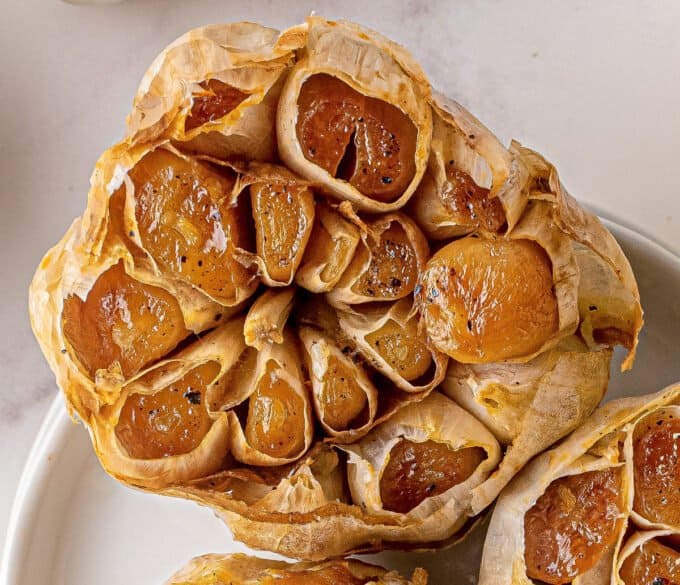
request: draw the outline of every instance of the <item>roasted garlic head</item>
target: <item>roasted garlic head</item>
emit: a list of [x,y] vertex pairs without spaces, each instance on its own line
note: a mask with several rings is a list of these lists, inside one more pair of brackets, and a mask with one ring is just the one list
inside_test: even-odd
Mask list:
[[503,491],[495,508],[485,543],[480,578],[480,585],[546,583],[554,585],[575,584],[657,585],[680,583],[680,387],[676,384],[655,394],[613,401],[595,411],[588,420],[559,446],[535,459]]
[[565,192],[554,167],[538,154],[515,143],[507,149],[463,107],[433,93],[423,72],[404,49],[375,33],[350,23],[311,18],[283,33],[248,22],[192,30],[165,49],[144,76],[128,119],[126,137],[102,155],[93,172],[86,210],[39,265],[29,293],[33,328],[73,413],[88,427],[97,454],[108,473],[129,485],[210,505],[227,521],[237,538],[252,546],[312,560],[358,551],[441,546],[459,539],[527,461],[575,429],[595,409],[606,389],[612,348],[619,343],[629,350],[625,367],[632,365],[643,314],[631,268],[611,234]]
[[241,554],[224,555],[208,554],[193,559],[167,581],[166,585],[367,585],[427,585],[428,577],[424,569],[416,569],[410,580],[393,571],[388,571],[380,567],[353,560],[333,560],[320,563],[302,563],[290,564],[285,562],[262,559]]

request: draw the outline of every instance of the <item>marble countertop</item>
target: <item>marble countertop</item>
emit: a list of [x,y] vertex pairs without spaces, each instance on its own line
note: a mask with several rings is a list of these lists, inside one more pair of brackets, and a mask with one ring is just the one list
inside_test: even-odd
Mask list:
[[680,107],[680,37],[677,33],[680,4],[672,0],[576,1],[530,0],[513,2],[448,0],[347,2],[318,1],[132,0],[108,6],[72,6],[56,0],[4,0],[0,31],[0,193],[0,249],[5,250],[0,348],[0,461],[0,541],[2,545],[12,499],[25,460],[41,420],[58,389],[30,331],[26,309],[28,284],[43,253],[60,237],[75,216],[84,208],[90,172],[100,152],[119,138],[138,81],[156,53],[186,29],[211,22],[253,20],[280,28],[299,22],[309,12],[359,21],[406,45],[421,62],[436,87],[467,106],[506,142],[512,137],[541,151],[559,167],[564,184],[580,199],[602,213],[644,233],[675,252],[680,252]]

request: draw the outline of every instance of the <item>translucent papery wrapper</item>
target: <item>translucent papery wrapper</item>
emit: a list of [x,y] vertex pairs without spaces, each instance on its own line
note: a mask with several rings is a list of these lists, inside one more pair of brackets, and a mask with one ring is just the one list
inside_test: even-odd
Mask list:
[[314,431],[310,399],[301,368],[301,358],[293,332],[284,330],[283,343],[267,343],[258,353],[254,373],[247,372],[248,381],[234,381],[242,384],[249,399],[244,424],[235,411],[229,412],[233,456],[239,461],[248,465],[275,466],[286,464],[300,458],[311,445]]
[[[277,126],[279,153],[286,165],[304,177],[316,182],[326,193],[366,211],[384,212],[401,208],[413,194],[426,168],[432,132],[432,119],[428,101],[430,86],[420,67],[404,49],[374,32],[348,22],[331,22],[319,17],[309,17],[307,21],[306,37],[303,49],[283,88],[278,107]],[[324,136],[332,136],[334,140],[324,143]]]
[[[227,413],[213,408],[216,403],[224,403],[224,393],[234,390],[229,385],[231,370],[237,365],[246,347],[242,339],[243,318],[236,318],[216,329],[171,359],[161,362],[145,374],[124,386],[117,404],[104,407],[89,422],[96,451],[104,467],[113,476],[138,486],[153,488],[181,482],[208,475],[220,469],[229,452],[230,440]],[[179,428],[178,417],[183,417],[186,429]],[[242,396],[231,400],[238,403],[244,400]],[[140,422],[145,416],[150,416],[146,423]]]
[[414,291],[418,277],[429,257],[429,244],[416,224],[403,213],[394,212],[369,220],[364,221],[354,214],[352,218],[361,230],[361,239],[356,248],[352,259],[333,289],[327,295],[328,302],[336,307],[347,310],[352,305],[383,301],[391,301],[407,297]]
[[361,239],[361,230],[330,205],[320,202],[316,209],[316,221],[310,238],[315,244],[308,247],[300,267],[295,276],[295,282],[302,287],[314,293],[322,293],[332,291],[354,258],[355,251]]
[[410,580],[402,577],[398,573],[352,559],[345,560],[341,559],[318,563],[299,563],[293,564],[248,556],[241,554],[225,555],[211,554],[194,558],[183,568],[168,580],[166,585],[269,585],[279,583],[283,585],[317,585],[321,584],[348,585],[360,585],[369,583],[377,585],[427,585],[428,578],[426,572],[419,568],[415,570]]
[[574,430],[594,411],[607,390],[612,351],[606,348],[599,351],[590,351],[577,337],[569,337],[554,348],[525,363],[469,364],[450,362],[441,390],[474,415],[490,429],[506,450],[499,466],[493,476],[478,489],[472,502],[472,507],[476,514],[486,508],[511,479],[531,458]]
[[628,349],[628,354],[622,365],[622,371],[632,367],[639,334],[643,324],[643,316],[638,287],[631,266],[612,234],[605,228],[597,217],[583,209],[569,194],[560,181],[556,168],[538,153],[513,142],[510,150],[521,159],[531,173],[530,198],[549,201],[554,210],[554,219],[558,226],[572,238],[581,275],[580,293],[581,333],[591,345],[621,343]]
[[258,297],[249,309],[244,325],[244,331],[245,343],[250,346],[262,351],[266,345],[270,343],[279,344],[284,342],[284,328],[293,306],[296,291],[295,287],[286,287],[288,288],[268,290]]
[[304,349],[312,390],[313,401],[318,420],[328,435],[340,442],[351,442],[367,432],[373,425],[378,409],[378,391],[363,366],[351,357],[342,352],[335,342],[317,330],[308,327],[300,329],[300,336]]
[[[623,561],[621,551],[628,553],[636,547],[640,537],[630,535],[635,531],[661,531],[665,535],[675,532],[680,512],[679,480],[672,453],[677,454],[680,423],[670,414],[676,414],[680,400],[680,387],[674,385],[654,394],[609,402],[594,412],[586,422],[555,448],[539,456],[522,470],[501,494],[494,511],[485,542],[479,584],[528,584],[536,582],[585,584],[624,583],[616,573]],[[645,506],[666,523],[651,523],[639,513]]]
[[276,152],[275,127],[276,107],[282,84],[294,60],[294,51],[299,47],[303,36],[294,28],[282,36],[278,31],[252,23],[236,23],[227,25],[213,25],[191,30],[171,44],[158,56],[144,76],[134,100],[133,109],[127,120],[128,130],[127,142],[132,146],[148,142],[174,141],[185,151],[206,154],[222,159],[236,157],[259,160],[271,160]]
[[420,392],[433,390],[444,378],[448,359],[446,355],[431,348],[418,328],[418,318],[412,311],[413,306],[411,298],[405,298],[392,304],[383,304],[357,308],[351,313],[339,312],[339,324],[341,329],[368,363],[388,378],[400,389],[407,392]]
[[520,217],[528,200],[528,174],[521,161],[507,150],[489,130],[461,105],[439,94],[435,94],[432,101],[433,119],[433,135],[428,168],[409,207],[414,217],[429,238],[437,240],[448,239],[481,230],[496,232],[513,229]]

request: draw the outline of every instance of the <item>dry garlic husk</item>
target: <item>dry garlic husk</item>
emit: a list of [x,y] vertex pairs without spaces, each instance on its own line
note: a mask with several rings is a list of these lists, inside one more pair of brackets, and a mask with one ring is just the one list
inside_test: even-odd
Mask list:
[[276,153],[275,126],[276,107],[283,82],[294,60],[294,52],[299,46],[300,39],[293,28],[284,36],[276,30],[251,23],[208,26],[190,31],[175,41],[160,54],[145,74],[134,100],[133,109],[127,120],[129,145],[134,146],[144,143],[174,141],[184,151],[209,155],[225,160],[231,157],[270,161]]
[[[382,212],[402,208],[413,194],[426,169],[432,131],[432,117],[428,102],[430,86],[420,67],[402,48],[374,32],[350,23],[335,23],[316,16],[307,20],[307,38],[298,60],[286,80],[278,106],[277,129],[280,156],[289,167],[304,177],[317,183],[327,193],[339,199],[349,201],[363,211]],[[331,143],[323,142],[323,136],[333,136]]]
[[261,352],[267,344],[280,344],[284,342],[284,328],[292,310],[296,291],[295,286],[285,288],[268,290],[256,299],[249,309],[244,324],[244,331],[245,343]]
[[394,212],[364,221],[355,215],[353,219],[361,229],[361,239],[356,248],[352,259],[333,289],[327,295],[328,301],[334,306],[345,309],[350,305],[384,301],[391,301],[412,296],[418,276],[424,267],[430,252],[428,242],[415,222],[401,212]]
[[338,312],[338,319],[341,330],[350,340],[367,362],[389,379],[400,389],[409,392],[417,392],[430,391],[442,382],[445,375],[448,359],[446,355],[431,348],[427,343],[424,335],[418,331],[417,319],[412,310],[412,300],[408,297],[394,303],[357,307],[351,312]]
[[310,238],[313,244],[307,248],[300,267],[295,276],[295,282],[302,287],[314,293],[322,293],[332,291],[352,261],[356,249],[361,239],[361,230],[336,209],[326,203],[318,202],[316,210],[316,221]]
[[415,570],[410,580],[402,577],[398,573],[352,559],[340,559],[317,563],[298,563],[294,564],[238,554],[225,555],[207,554],[193,559],[167,581],[166,585],[274,585],[278,584],[283,585],[361,585],[370,583],[377,585],[427,585],[428,576],[425,570],[419,568]]
[[493,477],[476,491],[471,506],[477,513],[487,507],[511,479],[531,458],[574,430],[595,410],[607,389],[612,351],[606,348],[598,351],[589,351],[585,343],[573,336],[564,340],[556,347],[525,363],[465,364],[451,361],[440,390],[481,420],[506,449],[503,459]]
[[[33,329],[72,411],[87,425],[104,468],[121,481],[158,493],[189,498],[215,509],[242,542],[290,556],[317,560],[356,551],[443,546],[462,536],[499,491],[530,457],[576,427],[602,395],[612,346],[623,343],[630,351],[625,367],[630,367],[642,319],[636,284],[625,257],[605,228],[566,194],[553,167],[537,154],[514,143],[507,150],[463,108],[432,93],[422,71],[401,47],[355,25],[313,17],[282,33],[251,24],[218,25],[193,30],[166,49],[147,72],[134,103],[125,139],[102,154],[93,172],[86,210],[42,261],[31,284],[29,305]],[[432,219],[451,189],[463,197],[468,216]],[[403,483],[398,463],[411,455],[419,472]],[[636,522],[661,531],[675,528],[641,512]],[[451,181],[460,181],[474,192],[468,200]],[[377,444],[385,455],[371,472]]]
[[436,240],[448,239],[481,230],[495,233],[504,230],[511,231],[520,218],[528,199],[527,172],[520,160],[508,151],[486,127],[461,105],[439,94],[435,94],[432,102],[433,118],[433,134],[428,168],[408,208],[429,238]]
[[631,266],[612,234],[605,228],[597,217],[583,209],[562,185],[556,168],[538,153],[513,142],[509,149],[519,157],[530,172],[530,198],[549,202],[553,210],[553,222],[571,238],[580,274],[579,283],[579,309],[581,313],[581,333],[592,347],[601,344],[623,344],[628,350],[628,354],[622,365],[622,370],[631,369],[634,360],[639,334],[643,324],[643,315],[638,288]]
[[[618,400],[605,404],[557,447],[541,455],[524,468],[501,494],[494,511],[485,544],[479,581],[481,585],[548,583],[600,584],[649,582],[622,580],[618,573],[625,560],[645,539],[679,534],[680,481],[676,459],[680,443],[679,423],[680,386],[673,385],[655,394]],[[673,562],[679,557],[675,547],[674,553]]]

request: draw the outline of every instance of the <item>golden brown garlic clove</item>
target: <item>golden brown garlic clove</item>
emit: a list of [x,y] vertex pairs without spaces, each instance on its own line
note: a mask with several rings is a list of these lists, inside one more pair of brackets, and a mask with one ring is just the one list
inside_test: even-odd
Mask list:
[[528,577],[550,584],[561,585],[571,581],[594,567],[607,549],[616,543],[623,526],[625,505],[622,487],[622,469],[610,468],[566,476],[553,481],[532,507],[526,512],[524,520],[524,554]]
[[526,171],[520,161],[509,152],[488,129],[463,107],[438,93],[433,100],[433,135],[428,168],[415,194],[408,204],[413,216],[429,238],[439,240],[465,235],[480,230],[497,233],[502,229],[512,230],[519,219],[528,199],[528,192],[524,185],[527,180]]
[[[479,581],[480,585],[528,583],[530,577],[549,583],[572,583],[576,585],[620,583],[616,575],[625,559],[639,544],[634,535],[624,544],[636,525],[644,529],[655,528],[634,511],[635,490],[634,449],[637,427],[648,428],[640,423],[663,415],[680,399],[680,386],[674,385],[652,395],[626,398],[610,402],[599,408],[575,431],[551,450],[540,455],[527,465],[502,492],[495,507],[485,542]],[[647,534],[671,534],[674,530],[666,529]]]
[[633,469],[635,495],[633,508],[639,523],[643,525],[675,529],[680,531],[680,405],[671,405],[664,408],[656,410],[637,422],[635,429],[632,435]]
[[255,229],[257,255],[254,259],[258,266],[264,283],[268,286],[285,286],[290,285],[301,262],[312,231],[315,214],[314,197],[309,187],[285,169],[271,166],[253,167],[253,175],[245,178],[249,184],[252,212]]
[[420,277],[416,301],[428,337],[436,347],[458,361],[466,363],[490,363],[507,360],[527,361],[558,343],[560,339],[575,332],[579,322],[577,305],[579,278],[578,267],[569,237],[552,223],[550,205],[543,202],[532,202],[509,237],[469,236],[446,245],[433,255]]
[[339,312],[339,325],[345,336],[349,338],[369,364],[391,380],[400,389],[409,392],[418,392],[430,390],[438,385],[444,379],[448,359],[444,354],[430,347],[425,337],[418,329],[417,316],[412,314],[412,302],[408,297],[395,303],[369,306],[361,309],[357,308],[351,313]]
[[416,569],[410,581],[393,572],[352,559],[347,560],[339,559],[316,563],[297,563],[293,564],[247,556],[242,554],[220,555],[212,554],[194,558],[168,581],[166,585],[219,585],[226,583],[233,585],[364,585],[369,583],[375,585],[427,585],[427,573],[422,569]]
[[180,307],[176,299],[166,290],[140,282],[128,275],[121,261],[101,273],[88,292],[84,300],[75,294],[65,297],[61,321],[65,339],[69,344],[74,355],[93,379],[100,370],[119,372],[123,379],[129,378],[170,351],[191,332],[186,329]]
[[362,230],[361,241],[357,246],[354,256],[333,290],[326,295],[332,305],[343,308],[349,305],[380,301],[391,301],[409,296],[414,290],[419,273],[423,270],[429,254],[429,246],[422,233],[415,223],[402,213],[396,212],[365,222],[355,218]]
[[312,395],[317,418],[326,432],[339,442],[347,442],[355,440],[371,428],[376,415],[378,404],[378,391],[369,378],[363,366],[341,351],[334,341],[315,329],[306,327],[299,330],[312,387]]
[[311,405],[301,368],[301,359],[293,333],[284,329],[284,341],[280,344],[269,343],[258,354],[255,372],[248,381],[248,397],[247,411],[242,422],[234,411],[229,412],[232,437],[232,452],[237,460],[249,465],[274,466],[292,462],[301,457],[311,445],[313,434],[313,422]]
[[680,553],[677,546],[677,540],[678,534],[665,531],[654,531],[650,532],[637,532],[630,537],[621,553],[618,570],[619,582],[625,585],[674,585],[680,582]]
[[298,285],[312,292],[317,293],[329,292],[335,288],[342,275],[350,264],[360,240],[360,230],[337,210],[322,201],[318,201],[316,207],[316,220],[310,238],[314,245],[308,246],[299,269],[296,274],[295,281]]
[[346,22],[331,22],[318,17],[309,17],[305,53],[293,68],[285,83],[278,106],[277,125],[279,152],[287,166],[321,186],[324,191],[337,198],[349,201],[361,209],[369,211],[389,211],[403,206],[412,195],[425,170],[432,129],[431,113],[426,101],[431,91],[423,73],[402,48],[371,32]]
[[150,255],[158,269],[199,289],[225,306],[236,306],[253,293],[258,283],[251,271],[238,259],[243,250],[251,248],[252,230],[243,205],[238,201],[237,174],[226,168],[219,172],[203,164],[163,149],[156,149],[143,157],[129,172],[133,192],[126,197],[135,220],[131,224],[133,233],[140,246]]
[[349,454],[348,467],[348,478],[354,502],[373,515],[379,515],[400,513],[413,515],[425,524],[433,520],[441,512],[446,517],[447,529],[451,535],[464,524],[472,493],[494,470],[500,458],[500,448],[494,437],[474,417],[440,394],[434,392],[416,405],[406,406],[386,422],[373,429],[367,436],[355,443],[340,447]]
[[107,471],[117,477],[138,485],[157,488],[200,477],[218,470],[227,456],[229,449],[229,425],[226,413],[214,412],[210,405],[212,392],[222,383],[226,374],[236,365],[245,346],[242,336],[243,318],[236,318],[225,323],[170,359],[162,362],[125,386],[117,403],[104,409],[92,424],[95,447]]

